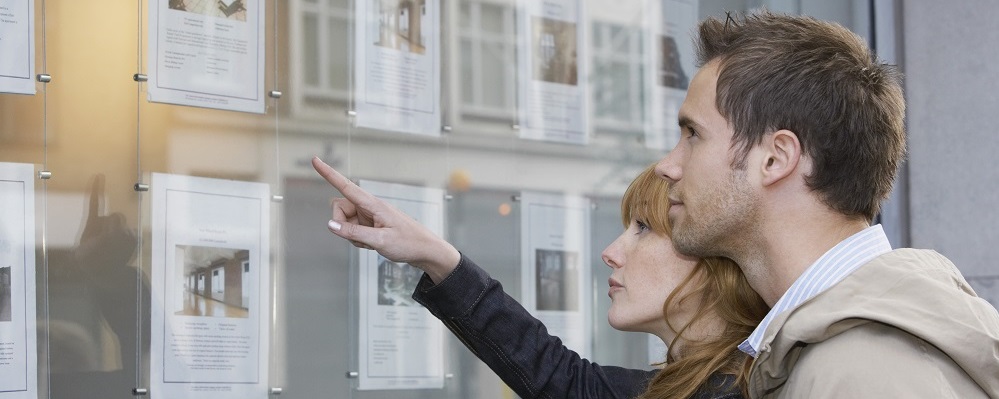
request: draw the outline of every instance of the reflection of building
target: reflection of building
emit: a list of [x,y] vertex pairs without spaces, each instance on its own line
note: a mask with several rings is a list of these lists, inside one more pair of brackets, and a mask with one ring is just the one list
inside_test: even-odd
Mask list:
[[11,266],[0,268],[0,321],[12,321],[11,314],[12,309],[11,298]]
[[426,0],[379,0],[374,11],[378,13],[378,38],[375,44],[381,46],[423,55],[425,49],[425,36],[423,29],[426,13]]

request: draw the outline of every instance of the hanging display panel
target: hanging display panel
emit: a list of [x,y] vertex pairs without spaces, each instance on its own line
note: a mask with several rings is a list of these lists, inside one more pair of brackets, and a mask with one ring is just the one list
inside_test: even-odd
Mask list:
[[[443,388],[444,382],[443,324],[410,296],[423,274],[421,270],[408,264],[394,262],[385,258],[373,250],[359,249],[359,336],[359,390],[416,389]],[[367,191],[393,205],[425,226],[440,237],[443,232],[443,190],[362,180],[359,185]]]
[[34,0],[13,0],[0,3],[0,92],[23,94],[35,94],[34,72],[35,68],[34,29]]
[[149,12],[148,101],[256,113],[265,113],[264,72],[265,41],[264,36],[264,0],[179,1],[175,0],[149,0]]
[[591,275],[584,265],[589,265],[589,202],[583,197],[524,192],[519,199],[522,205],[521,219],[522,297],[524,307],[544,323],[550,333],[561,338],[564,344],[584,358],[590,357],[592,342],[592,301],[589,294]]
[[376,0],[355,2],[355,56],[354,60],[356,124],[361,127],[439,137],[441,129],[440,89],[441,85],[440,56],[440,0]]
[[37,356],[35,266],[35,222],[33,164],[0,163],[0,399],[37,399]]
[[265,184],[162,174],[152,174],[152,288],[150,394],[152,398],[267,398],[268,392],[270,311],[269,280],[270,206],[269,187]]
[[578,0],[522,0],[519,4],[518,33],[519,105],[520,137],[526,139],[551,141],[585,145],[588,141],[587,126],[588,119],[585,44],[585,27],[582,2]]

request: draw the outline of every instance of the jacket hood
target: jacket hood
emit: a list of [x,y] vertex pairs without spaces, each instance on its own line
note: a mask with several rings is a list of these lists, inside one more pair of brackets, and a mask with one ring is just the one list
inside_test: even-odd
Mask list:
[[754,375],[762,376],[761,386],[771,388],[781,385],[788,376],[789,368],[786,364],[796,361],[795,347],[819,343],[850,329],[871,322],[892,326],[919,338],[944,352],[985,391],[994,395],[999,392],[999,312],[985,300],[977,296],[953,264],[938,252],[927,250],[901,249],[882,255],[859,268],[839,283],[793,310],[777,316],[768,328],[761,346]]

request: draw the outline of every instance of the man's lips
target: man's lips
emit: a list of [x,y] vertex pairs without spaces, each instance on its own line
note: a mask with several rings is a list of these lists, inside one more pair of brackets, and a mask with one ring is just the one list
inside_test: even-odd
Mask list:
[[671,218],[678,216],[676,214],[680,212],[680,208],[683,206],[683,202],[681,201],[670,198],[669,201],[670,206],[668,209],[668,213]]
[[683,203],[682,201],[672,196],[669,196],[668,199],[669,203],[671,207],[675,205],[682,205]]

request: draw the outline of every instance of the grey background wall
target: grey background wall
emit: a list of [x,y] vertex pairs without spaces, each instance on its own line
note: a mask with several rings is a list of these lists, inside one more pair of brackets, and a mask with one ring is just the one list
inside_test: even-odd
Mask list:
[[979,293],[999,305],[999,266],[993,249],[999,242],[999,214],[996,203],[999,198],[999,169],[995,160],[999,144],[999,133],[995,121],[999,107],[999,3],[988,0],[964,0],[957,2],[919,0],[901,2],[902,56],[908,104],[909,158],[908,162],[909,212],[911,246],[935,249],[954,261]]

